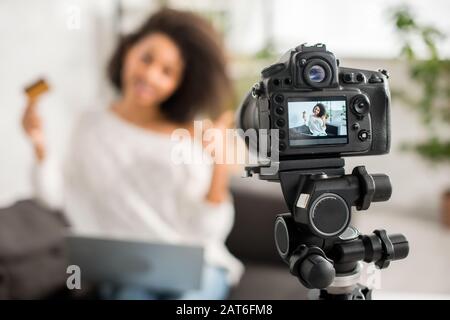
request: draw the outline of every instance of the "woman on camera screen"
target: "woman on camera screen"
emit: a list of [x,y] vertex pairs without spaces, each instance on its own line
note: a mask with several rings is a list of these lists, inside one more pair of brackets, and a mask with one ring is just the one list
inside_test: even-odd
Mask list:
[[[312,113],[309,118],[307,125],[310,131],[313,136],[325,136],[327,135],[326,130],[326,111],[325,107],[322,103],[318,103],[312,108]],[[307,121],[306,117],[306,113],[303,113],[303,117],[305,122]]]

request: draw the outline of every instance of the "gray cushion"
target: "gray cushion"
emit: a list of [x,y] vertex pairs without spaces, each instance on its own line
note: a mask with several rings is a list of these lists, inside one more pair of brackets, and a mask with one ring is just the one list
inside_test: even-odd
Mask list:
[[31,299],[43,297],[62,287],[65,283],[67,262],[66,250],[63,239],[66,224],[61,214],[47,210],[31,200],[24,200],[17,203],[7,208],[0,209],[0,299]]
[[235,208],[235,223],[227,241],[227,246],[234,255],[245,262],[247,261],[280,265],[284,265],[277,252],[274,240],[274,223],[276,215],[281,213],[288,212],[278,183],[271,183],[254,179],[234,179],[232,185],[232,192]]

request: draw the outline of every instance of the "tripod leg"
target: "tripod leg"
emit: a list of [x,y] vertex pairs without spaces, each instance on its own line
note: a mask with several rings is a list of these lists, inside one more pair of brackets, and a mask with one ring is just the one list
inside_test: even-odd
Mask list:
[[358,284],[352,292],[347,293],[337,294],[329,293],[326,289],[318,290],[310,290],[308,297],[311,300],[372,300],[372,290],[367,287]]

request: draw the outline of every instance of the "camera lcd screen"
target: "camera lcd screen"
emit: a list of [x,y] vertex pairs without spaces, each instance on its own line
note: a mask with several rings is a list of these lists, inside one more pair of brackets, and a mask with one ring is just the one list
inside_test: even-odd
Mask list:
[[346,99],[343,97],[328,97],[324,99],[312,99],[300,101],[288,101],[289,130],[289,145],[293,147],[298,146],[307,146],[337,144],[344,144],[348,143],[347,128],[347,114]]

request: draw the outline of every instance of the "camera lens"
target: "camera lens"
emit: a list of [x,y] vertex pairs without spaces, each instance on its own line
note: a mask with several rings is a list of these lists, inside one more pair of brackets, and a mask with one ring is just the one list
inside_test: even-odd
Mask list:
[[323,82],[326,77],[326,72],[324,68],[322,66],[318,65],[315,65],[311,67],[308,73],[308,75],[309,79],[313,82],[318,83]]
[[259,119],[258,108],[255,97],[253,99],[251,92],[249,92],[242,103],[237,113],[237,123],[238,127],[244,130],[251,129],[249,128],[259,129]]

